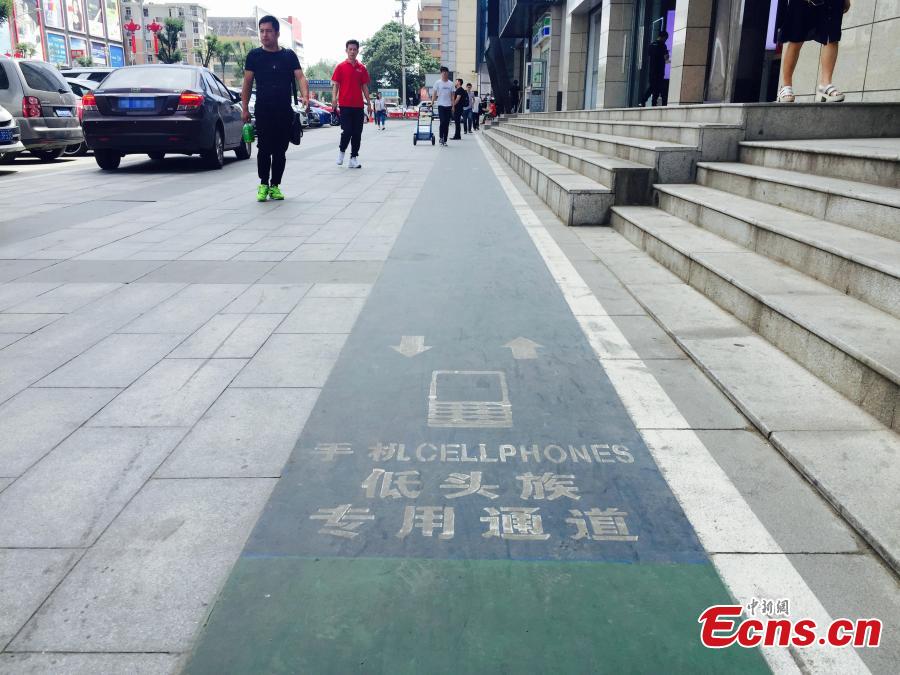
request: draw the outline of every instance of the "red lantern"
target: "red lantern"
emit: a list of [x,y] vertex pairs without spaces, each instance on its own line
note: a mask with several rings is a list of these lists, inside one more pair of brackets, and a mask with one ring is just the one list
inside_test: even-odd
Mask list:
[[136,52],[136,32],[140,30],[141,26],[135,23],[133,19],[126,24],[122,27],[127,31],[131,33],[131,41],[132,53],[135,54]]
[[158,33],[163,29],[163,25],[159,24],[155,20],[151,23],[146,25],[146,28],[152,32],[154,36],[154,52],[158,55]]

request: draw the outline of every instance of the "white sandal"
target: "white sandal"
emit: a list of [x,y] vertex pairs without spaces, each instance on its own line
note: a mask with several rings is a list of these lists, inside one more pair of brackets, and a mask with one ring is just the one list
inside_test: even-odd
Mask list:
[[824,86],[820,85],[817,88],[817,102],[840,102],[844,101],[845,96],[843,92],[839,91],[832,83]]
[[780,90],[777,97],[777,102],[784,103],[795,103],[795,96],[791,85],[784,85]]

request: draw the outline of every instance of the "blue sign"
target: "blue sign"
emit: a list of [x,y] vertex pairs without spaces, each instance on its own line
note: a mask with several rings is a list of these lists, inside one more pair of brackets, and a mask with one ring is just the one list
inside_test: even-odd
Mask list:
[[333,86],[331,80],[323,79],[309,79],[308,81],[310,88],[319,89],[329,89]]
[[69,53],[72,59],[87,56],[87,45],[86,40],[73,36],[69,36],[69,47],[70,51]]
[[65,38],[63,35],[47,32],[46,37],[48,53],[48,61],[57,64],[69,64],[69,56],[67,52]]
[[107,65],[107,56],[106,47],[103,43],[91,42],[91,55],[93,60],[96,65]]
[[109,47],[109,65],[113,67],[123,67],[125,64],[125,56],[123,47],[110,44]]

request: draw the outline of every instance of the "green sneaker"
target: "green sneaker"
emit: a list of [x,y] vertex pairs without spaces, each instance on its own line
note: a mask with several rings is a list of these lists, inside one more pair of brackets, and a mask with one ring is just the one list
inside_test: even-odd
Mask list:
[[269,197],[274,200],[284,200],[284,195],[281,191],[279,185],[274,185],[269,187]]
[[257,202],[265,202],[269,195],[269,186],[265,185],[259,185],[257,192]]

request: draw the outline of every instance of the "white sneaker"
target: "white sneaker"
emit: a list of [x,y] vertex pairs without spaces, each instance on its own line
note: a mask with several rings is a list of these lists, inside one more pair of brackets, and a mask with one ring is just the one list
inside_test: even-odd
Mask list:
[[345,156],[345,152],[343,152],[339,151],[337,162],[337,165],[341,166],[342,164],[343,166]]
[[354,169],[362,168],[358,158],[354,157],[351,157],[349,163],[349,168]]

